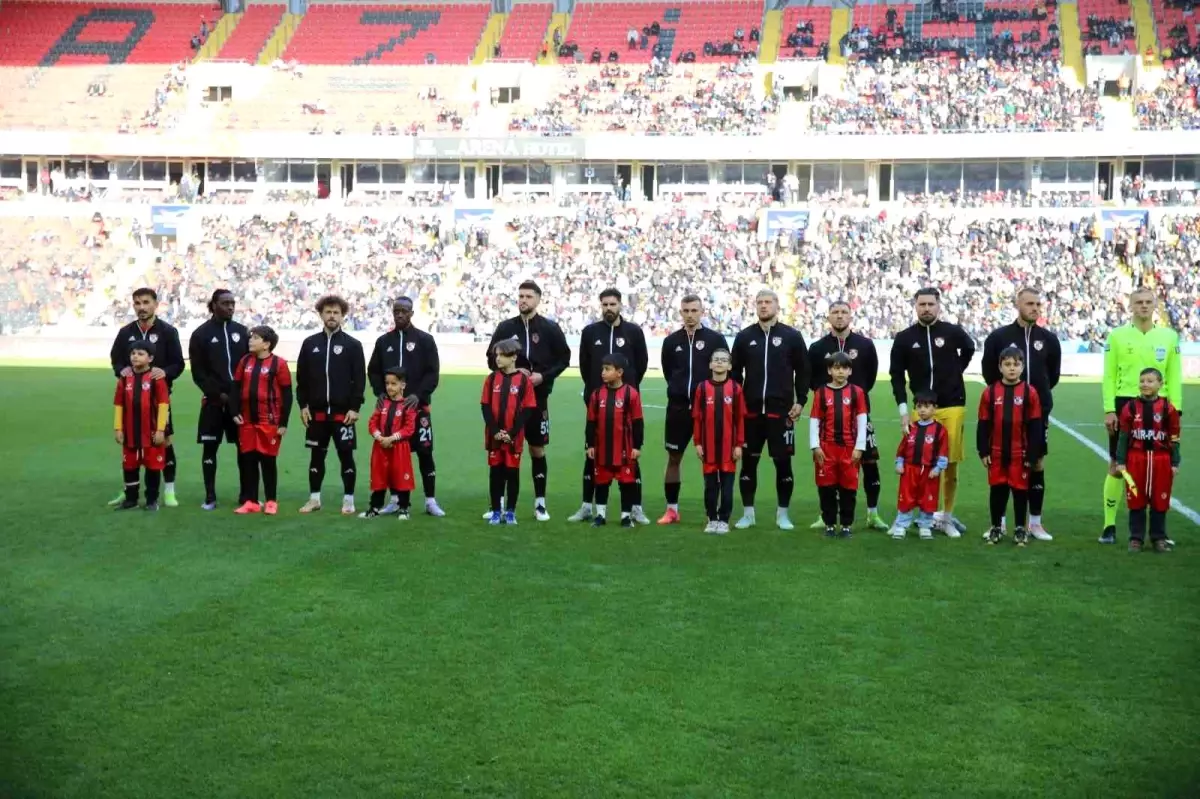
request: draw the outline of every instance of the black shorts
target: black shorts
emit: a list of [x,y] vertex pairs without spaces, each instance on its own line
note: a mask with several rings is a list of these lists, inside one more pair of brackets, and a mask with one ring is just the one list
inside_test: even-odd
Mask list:
[[[1119,433],[1109,433],[1109,452],[1111,461],[1115,461],[1117,456],[1117,449],[1119,434]],[[1119,420],[1125,407],[1134,398],[1126,397],[1117,397],[1115,400],[1115,413]]]
[[532,411],[527,418],[525,424],[525,442],[532,447],[543,447],[549,444],[550,438],[550,418],[546,401],[540,399],[538,408]]
[[229,444],[236,444],[238,440],[238,428],[228,408],[216,402],[211,402],[206,398],[202,398],[201,407],[198,418],[197,443],[215,442],[219,443],[223,437]]
[[410,445],[413,452],[422,451],[433,451],[433,431],[431,420],[430,410],[427,406],[418,409],[416,417],[416,426],[410,441]]
[[879,460],[879,453],[876,432],[874,428],[873,423],[868,416],[866,431],[866,447],[863,453],[862,461],[866,463],[877,463]]
[[677,453],[683,453],[691,442],[693,434],[693,421],[690,408],[682,402],[668,401],[666,412],[664,435],[664,446],[667,451]]
[[770,458],[788,458],[795,454],[795,429],[793,421],[787,416],[771,416],[760,414],[752,417],[748,416],[745,421],[746,456],[760,456],[765,444]]
[[357,437],[354,425],[349,425],[329,419],[319,421],[311,420],[306,430],[305,446],[314,449],[327,450],[332,439],[336,451],[355,451],[357,442]]

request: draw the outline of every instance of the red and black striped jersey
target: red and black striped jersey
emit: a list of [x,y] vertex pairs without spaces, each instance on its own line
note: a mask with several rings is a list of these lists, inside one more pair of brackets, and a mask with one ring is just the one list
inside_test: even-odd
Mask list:
[[588,406],[586,438],[588,446],[595,448],[595,461],[597,465],[608,467],[622,466],[631,461],[630,450],[641,448],[644,434],[644,420],[639,391],[630,385],[624,384],[615,389],[603,384],[592,393]]
[[405,406],[403,397],[397,401],[385,396],[380,400],[368,421],[368,431],[373,436],[377,432],[386,438],[397,434],[402,441],[412,436],[416,428],[417,408],[410,408]]
[[1128,435],[1130,450],[1136,450],[1158,452],[1170,452],[1181,434],[1181,421],[1178,411],[1168,399],[1161,397],[1149,400],[1138,397],[1128,402],[1123,408],[1119,422],[1121,432]]
[[742,387],[731,379],[716,382],[710,379],[700,383],[694,392],[692,409],[694,445],[703,448],[703,462],[711,464],[720,464],[733,462],[733,448],[745,446],[744,422],[746,411]]
[[1024,381],[1011,385],[998,381],[985,389],[981,396],[978,413],[977,447],[980,457],[988,456],[999,461],[1004,466],[1038,457],[1037,452],[1040,445],[1043,420],[1039,395],[1033,386]]
[[231,397],[235,399],[232,409],[234,415],[242,415],[245,422],[253,424],[265,424],[286,427],[292,404],[292,380],[290,370],[285,360],[273,354],[261,359],[252,353],[241,357],[234,371],[235,389]]
[[160,412],[160,407],[169,405],[169,391],[166,379],[154,379],[148,371],[141,373],[134,372],[118,378],[114,399],[114,406],[119,409],[120,429],[124,434],[124,446],[130,449],[142,449],[152,447],[152,434],[165,429],[165,413]]
[[504,430],[509,433],[514,448],[519,451],[524,439],[524,421],[528,413],[538,408],[533,384],[529,377],[521,372],[505,373],[495,370],[484,381],[481,397],[481,406],[485,423],[485,447],[490,450],[504,446],[494,438],[499,431]]
[[949,449],[947,431],[939,422],[932,421],[927,424],[913,423],[900,442],[897,451],[897,458],[903,459],[905,465],[933,469],[941,458],[949,458]]
[[854,447],[857,440],[857,417],[868,413],[866,395],[861,387],[848,383],[844,386],[836,388],[827,384],[821,386],[816,390],[810,416],[820,420],[820,443]]

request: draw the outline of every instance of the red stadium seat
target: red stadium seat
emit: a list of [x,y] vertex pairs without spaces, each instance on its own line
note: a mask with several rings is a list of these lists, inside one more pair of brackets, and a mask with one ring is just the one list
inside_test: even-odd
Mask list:
[[221,60],[234,60],[255,63],[281,19],[286,7],[282,5],[250,5],[218,55]]
[[283,57],[305,64],[334,65],[411,65],[425,63],[430,53],[439,64],[464,64],[469,62],[479,42],[489,16],[490,6],[485,3],[412,5],[325,5],[310,7],[300,24]]
[[695,52],[697,62],[729,62],[734,56],[705,56],[702,49],[707,41],[716,44],[732,41],[735,29],[742,28],[745,34],[742,48],[757,52],[757,43],[749,41],[751,29],[761,27],[763,16],[763,4],[739,0],[728,2],[656,3],[589,2],[577,4],[565,40],[579,46],[578,52],[586,61],[594,49],[599,49],[605,59],[610,51],[617,51],[623,62],[649,62],[656,39],[652,36],[646,50],[629,51],[627,34],[631,27],[639,31],[657,20],[662,30],[657,40],[668,48],[667,56],[673,60],[686,51]]
[[531,3],[514,5],[501,38],[501,57],[505,59],[518,59],[533,61],[539,56],[553,12],[553,4]]

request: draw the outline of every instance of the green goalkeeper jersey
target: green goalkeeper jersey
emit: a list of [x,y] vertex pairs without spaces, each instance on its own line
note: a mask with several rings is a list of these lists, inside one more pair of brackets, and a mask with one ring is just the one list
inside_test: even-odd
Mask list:
[[1104,347],[1103,396],[1105,414],[1115,412],[1117,397],[1132,398],[1140,395],[1139,379],[1142,370],[1153,367],[1162,373],[1164,380],[1161,395],[1169,399],[1178,411],[1182,412],[1183,388],[1179,336],[1172,328],[1156,326],[1144,333],[1131,323],[1111,330]]

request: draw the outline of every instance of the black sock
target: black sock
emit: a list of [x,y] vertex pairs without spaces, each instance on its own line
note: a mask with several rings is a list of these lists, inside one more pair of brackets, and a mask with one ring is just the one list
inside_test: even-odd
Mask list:
[[131,470],[123,470],[124,492],[125,501],[130,502],[137,502],[139,494],[140,484],[140,476],[139,469],[136,468]]
[[853,524],[856,509],[857,491],[840,488],[838,490],[839,518],[841,526],[848,527]]
[[489,470],[489,495],[491,504],[490,507],[493,513],[500,511],[504,494],[507,474],[507,469],[503,464],[491,466]]
[[278,475],[278,465],[276,456],[260,456],[260,463],[265,501],[269,502],[273,501],[277,501]]
[[1000,527],[1005,519],[1009,494],[1009,487],[1006,485],[996,485],[990,487],[989,501],[991,522],[991,527]]
[[1168,537],[1166,531],[1166,513],[1150,509],[1149,516],[1150,537],[1152,541],[1164,540]]
[[174,484],[176,478],[177,468],[175,448],[172,444],[168,444],[165,450],[165,461],[163,471],[163,478],[165,482]]
[[205,499],[207,503],[216,502],[216,489],[215,485],[217,470],[217,455],[220,443],[219,441],[205,441],[202,446],[202,471],[205,493]]
[[721,492],[717,518],[717,521],[728,522],[731,516],[734,498],[734,491],[735,475],[733,471],[723,472],[720,473],[720,484]]
[[347,450],[343,450],[337,452],[339,460],[344,491],[345,496],[353,496],[356,484],[356,471],[353,451]]
[[377,511],[383,508],[387,494],[386,490],[375,490],[370,493],[369,504],[370,508]]
[[632,486],[632,501],[634,506],[641,507],[643,500],[643,492],[642,473],[639,459],[634,464],[634,470],[635,480]]
[[877,462],[862,463],[862,471],[867,507],[877,509],[881,493],[881,481],[879,465]]
[[818,488],[819,500],[822,520],[826,527],[831,527],[835,525],[837,521],[838,505],[837,487],[823,486]]
[[510,468],[506,470],[507,484],[507,507],[510,512],[515,512],[516,507],[519,499],[520,489],[520,472],[519,468]]
[[239,453],[239,472],[241,485],[242,501],[258,501],[258,477],[259,455],[256,451],[246,453]]
[[739,483],[742,503],[745,508],[752,508],[754,505],[757,486],[757,473],[760,459],[759,455],[748,455],[743,458]]
[[718,504],[720,499],[721,479],[722,475],[716,473],[704,474],[704,503],[707,517],[710,521],[718,519]]
[[591,504],[594,500],[595,487],[594,483],[595,471],[595,463],[594,459],[585,457],[582,474],[582,501],[584,505]]
[[785,509],[789,507],[794,485],[794,481],[791,458],[779,458],[774,460],[776,475],[776,486],[778,502],[778,507]]
[[1131,540],[1145,541],[1147,510],[1145,508],[1138,510],[1129,510],[1129,520],[1130,536]]
[[596,506],[601,507],[607,506],[610,493],[611,484],[597,484],[595,488],[595,497],[594,501]]
[[162,472],[158,470],[153,470],[147,469],[145,477],[146,487],[146,492],[145,496],[147,505],[154,503],[158,501],[162,477]]
[[392,493],[398,507],[398,511],[409,511],[411,506],[411,491],[405,490],[393,490]]
[[1029,492],[1024,490],[1013,490],[1014,522],[1014,526],[1023,528],[1027,526],[1028,518]]
[[327,450],[320,448],[311,448],[310,453],[309,484],[311,494],[319,494],[321,490],[326,470],[325,465]]
[[1045,491],[1045,475],[1044,471],[1034,471],[1031,475],[1032,479],[1028,494],[1029,496],[1029,510],[1030,514],[1040,517],[1043,510]]
[[681,483],[677,482],[673,483],[668,482],[664,482],[664,491],[667,505],[678,505],[681,488]]
[[418,464],[421,475],[423,494],[427,500],[436,498],[436,468],[431,448],[418,448],[417,453]]
[[546,456],[540,457],[531,457],[531,462],[533,473],[533,482],[535,494],[535,498],[544,498],[546,493],[548,474]]
[[629,514],[632,510],[636,493],[636,483],[619,483],[618,488],[620,500],[622,516]]

